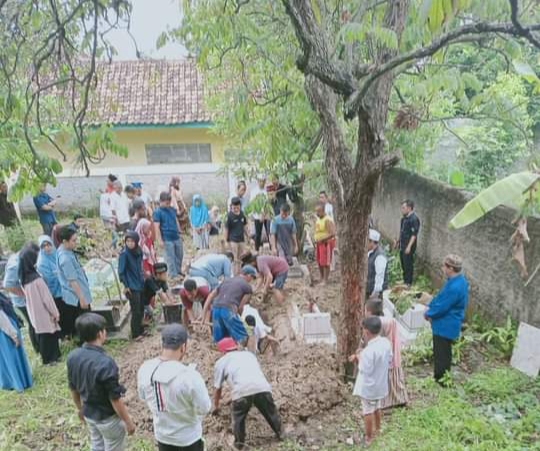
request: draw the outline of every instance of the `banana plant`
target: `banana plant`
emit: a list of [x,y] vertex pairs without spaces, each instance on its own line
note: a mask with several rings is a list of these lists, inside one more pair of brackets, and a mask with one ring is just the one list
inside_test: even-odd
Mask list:
[[518,211],[523,215],[532,207],[533,203],[537,198],[538,183],[540,179],[540,173],[536,172],[526,171],[511,175],[495,183],[481,192],[467,203],[450,221],[449,226],[452,229],[459,229],[471,224],[480,219],[492,210],[499,206],[503,205],[514,209]]

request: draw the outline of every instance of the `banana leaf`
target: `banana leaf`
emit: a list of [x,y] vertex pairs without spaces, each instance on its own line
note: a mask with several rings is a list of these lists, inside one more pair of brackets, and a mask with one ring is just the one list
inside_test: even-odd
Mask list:
[[449,224],[450,229],[458,229],[466,226],[481,218],[490,211],[499,206],[504,205],[519,210],[523,205],[528,197],[526,193],[540,178],[540,174],[529,172],[521,172],[509,176],[495,183],[481,192],[474,198],[467,203],[452,219]]

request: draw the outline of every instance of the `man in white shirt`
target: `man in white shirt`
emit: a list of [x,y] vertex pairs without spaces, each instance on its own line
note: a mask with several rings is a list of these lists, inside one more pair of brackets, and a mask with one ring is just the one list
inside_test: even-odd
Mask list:
[[375,315],[364,319],[362,323],[364,340],[367,344],[362,351],[349,357],[350,362],[358,361],[358,373],[353,391],[353,395],[361,397],[365,428],[365,443],[368,447],[380,430],[381,422],[381,413],[380,402],[388,395],[389,389],[388,377],[393,358],[391,344],[387,338],[379,336],[382,326],[381,319]]
[[214,375],[214,403],[213,414],[218,412],[224,382],[226,381],[231,388],[233,429],[236,449],[242,449],[245,443],[245,424],[248,413],[253,405],[260,411],[278,438],[281,439],[281,420],[271,393],[271,388],[262,371],[256,356],[252,353],[246,350],[239,351],[236,342],[229,337],[221,340],[218,344],[218,350],[225,354],[216,363]]
[[162,353],[160,357],[144,362],[138,373],[138,390],[139,398],[146,402],[153,415],[154,434],[157,442],[159,451],[204,451],[204,442],[202,438],[202,421],[205,415],[210,411],[211,403],[205,383],[202,377],[193,365],[185,365],[181,362],[186,352],[188,335],[186,329],[178,324],[169,324],[162,330]]
[[387,259],[383,249],[378,245],[381,237],[380,233],[373,229],[369,229],[368,246],[368,266],[367,289],[367,298],[376,297],[382,298],[383,291],[388,288]]
[[331,218],[333,221],[334,219],[333,206],[330,202],[327,194],[326,191],[320,191],[319,197],[319,201],[324,203],[325,205],[325,214]]
[[130,221],[129,206],[130,208],[130,200],[127,195],[123,193],[122,184],[118,179],[113,184],[114,191],[110,195],[112,212],[116,222],[116,227],[118,231],[124,232],[128,229]]

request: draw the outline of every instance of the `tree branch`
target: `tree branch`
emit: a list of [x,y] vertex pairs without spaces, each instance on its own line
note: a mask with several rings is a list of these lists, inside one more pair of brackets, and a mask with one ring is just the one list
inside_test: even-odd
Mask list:
[[404,64],[431,56],[441,49],[447,46],[463,42],[470,42],[470,35],[476,35],[494,33],[499,33],[525,37],[532,30],[540,30],[540,24],[536,24],[529,27],[523,31],[519,30],[513,23],[495,23],[479,22],[474,24],[468,24],[457,28],[447,33],[442,35],[427,46],[413,50],[395,57],[380,65],[375,66],[363,82],[361,89],[353,94],[348,102],[348,110],[353,111],[357,108],[373,83],[380,77]]
[[317,23],[310,0],[282,0],[287,14],[289,16],[299,43],[302,49],[302,53],[297,61],[298,68],[306,75],[313,75],[337,92],[347,97],[355,91],[355,82],[353,77],[342,62],[331,57],[329,46],[324,30]]
[[511,9],[511,19],[512,23],[518,32],[518,34],[528,40],[532,44],[540,50],[540,41],[532,33],[530,28],[524,28],[518,19],[518,0],[509,0],[510,5]]

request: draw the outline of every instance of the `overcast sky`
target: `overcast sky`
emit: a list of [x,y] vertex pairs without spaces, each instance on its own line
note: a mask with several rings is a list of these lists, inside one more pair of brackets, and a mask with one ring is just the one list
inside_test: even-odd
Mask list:
[[[131,31],[135,38],[140,51],[146,56],[158,59],[177,59],[187,55],[185,48],[181,45],[177,43],[170,43],[158,51],[156,48],[156,42],[160,34],[165,30],[178,27],[181,19],[179,0],[133,0],[133,5]],[[129,60],[136,59],[136,53],[135,48],[131,39],[125,30],[113,30],[107,36],[118,52],[115,60]]]

